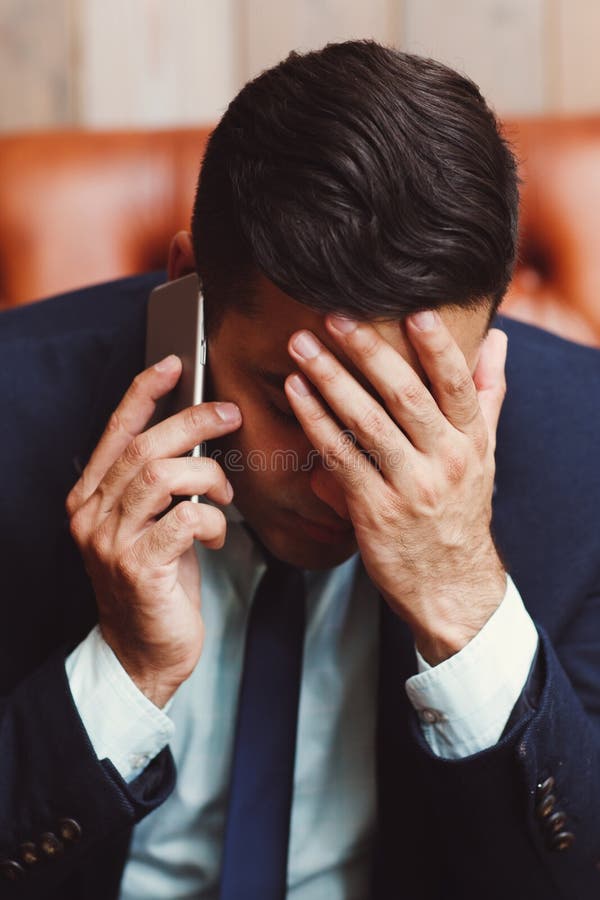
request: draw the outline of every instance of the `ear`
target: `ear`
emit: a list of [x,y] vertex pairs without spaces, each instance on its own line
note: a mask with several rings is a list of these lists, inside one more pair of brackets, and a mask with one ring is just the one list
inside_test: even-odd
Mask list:
[[194,254],[191,235],[188,231],[183,230],[176,233],[171,241],[168,258],[168,279],[173,280],[196,271]]

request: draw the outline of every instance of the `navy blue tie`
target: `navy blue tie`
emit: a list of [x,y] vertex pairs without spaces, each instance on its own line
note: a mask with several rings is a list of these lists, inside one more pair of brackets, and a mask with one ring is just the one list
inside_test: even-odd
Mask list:
[[263,547],[268,567],[256,590],[248,620],[242,678],[240,690],[221,878],[220,900],[283,900],[286,896],[288,850],[305,619],[305,592],[303,575],[300,570],[277,560]]

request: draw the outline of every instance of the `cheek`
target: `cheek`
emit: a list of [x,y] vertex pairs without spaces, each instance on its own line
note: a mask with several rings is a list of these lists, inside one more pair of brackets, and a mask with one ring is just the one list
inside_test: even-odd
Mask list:
[[233,453],[241,471],[253,480],[258,478],[272,482],[291,481],[301,473],[306,477],[307,466],[311,465],[313,449],[302,429],[282,423],[271,414],[266,403],[245,402],[238,400],[238,404],[242,413],[243,424],[238,430],[224,437],[219,445],[222,451]]

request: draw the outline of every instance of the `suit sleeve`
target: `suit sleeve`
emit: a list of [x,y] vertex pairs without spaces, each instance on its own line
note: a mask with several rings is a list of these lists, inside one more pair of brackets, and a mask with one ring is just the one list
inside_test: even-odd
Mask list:
[[173,722],[166,713],[172,704],[173,698],[160,710],[140,691],[103,638],[98,624],[68,657],[65,665],[70,688],[77,710],[98,758],[110,760],[125,781],[130,782],[139,776],[148,763],[172,740],[175,730]]
[[127,835],[132,826],[164,801],[175,785],[175,767],[169,748],[162,750],[137,779],[127,785],[109,760],[97,758],[77,711],[68,685],[64,650],[55,654],[0,703],[0,896],[40,900],[55,893],[96,847],[120,834]]
[[[542,627],[538,626],[539,646],[535,669],[539,693],[534,707],[530,702],[520,705],[523,715],[515,717],[496,745],[482,752],[457,760],[444,760],[434,755],[424,738],[416,715],[411,728],[423,777],[445,838],[446,867],[476,895],[497,897],[522,896],[532,900],[595,900],[600,896],[600,592],[589,596],[564,640],[555,647]],[[477,866],[470,866],[465,854],[477,856]],[[486,883],[474,883],[485,874]],[[460,828],[456,825],[460,809]]]

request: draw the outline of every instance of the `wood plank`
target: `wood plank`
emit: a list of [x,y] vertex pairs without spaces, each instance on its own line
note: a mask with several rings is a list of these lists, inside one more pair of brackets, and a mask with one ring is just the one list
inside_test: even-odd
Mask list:
[[359,38],[371,38],[386,43],[391,42],[398,32],[394,23],[399,0],[294,0],[242,0],[245,43],[243,55],[246,78],[250,78],[286,57],[291,50],[305,51],[322,47],[327,43]]
[[545,60],[545,44],[547,13],[545,0],[421,0],[405,0],[403,23],[403,49],[429,55],[452,66],[472,78],[495,109],[502,114],[522,114],[543,112],[547,101],[547,90]]
[[596,0],[547,0],[551,5],[553,64],[553,106],[558,112],[600,113],[600,54],[597,49],[600,38],[600,3]]
[[236,0],[134,0],[80,0],[80,43],[79,102],[82,123],[91,126],[124,126],[167,125],[212,122],[221,114],[238,87],[236,55]]
[[0,130],[7,131],[70,124],[73,114],[73,90],[71,58],[70,0],[2,0],[0,15]]

